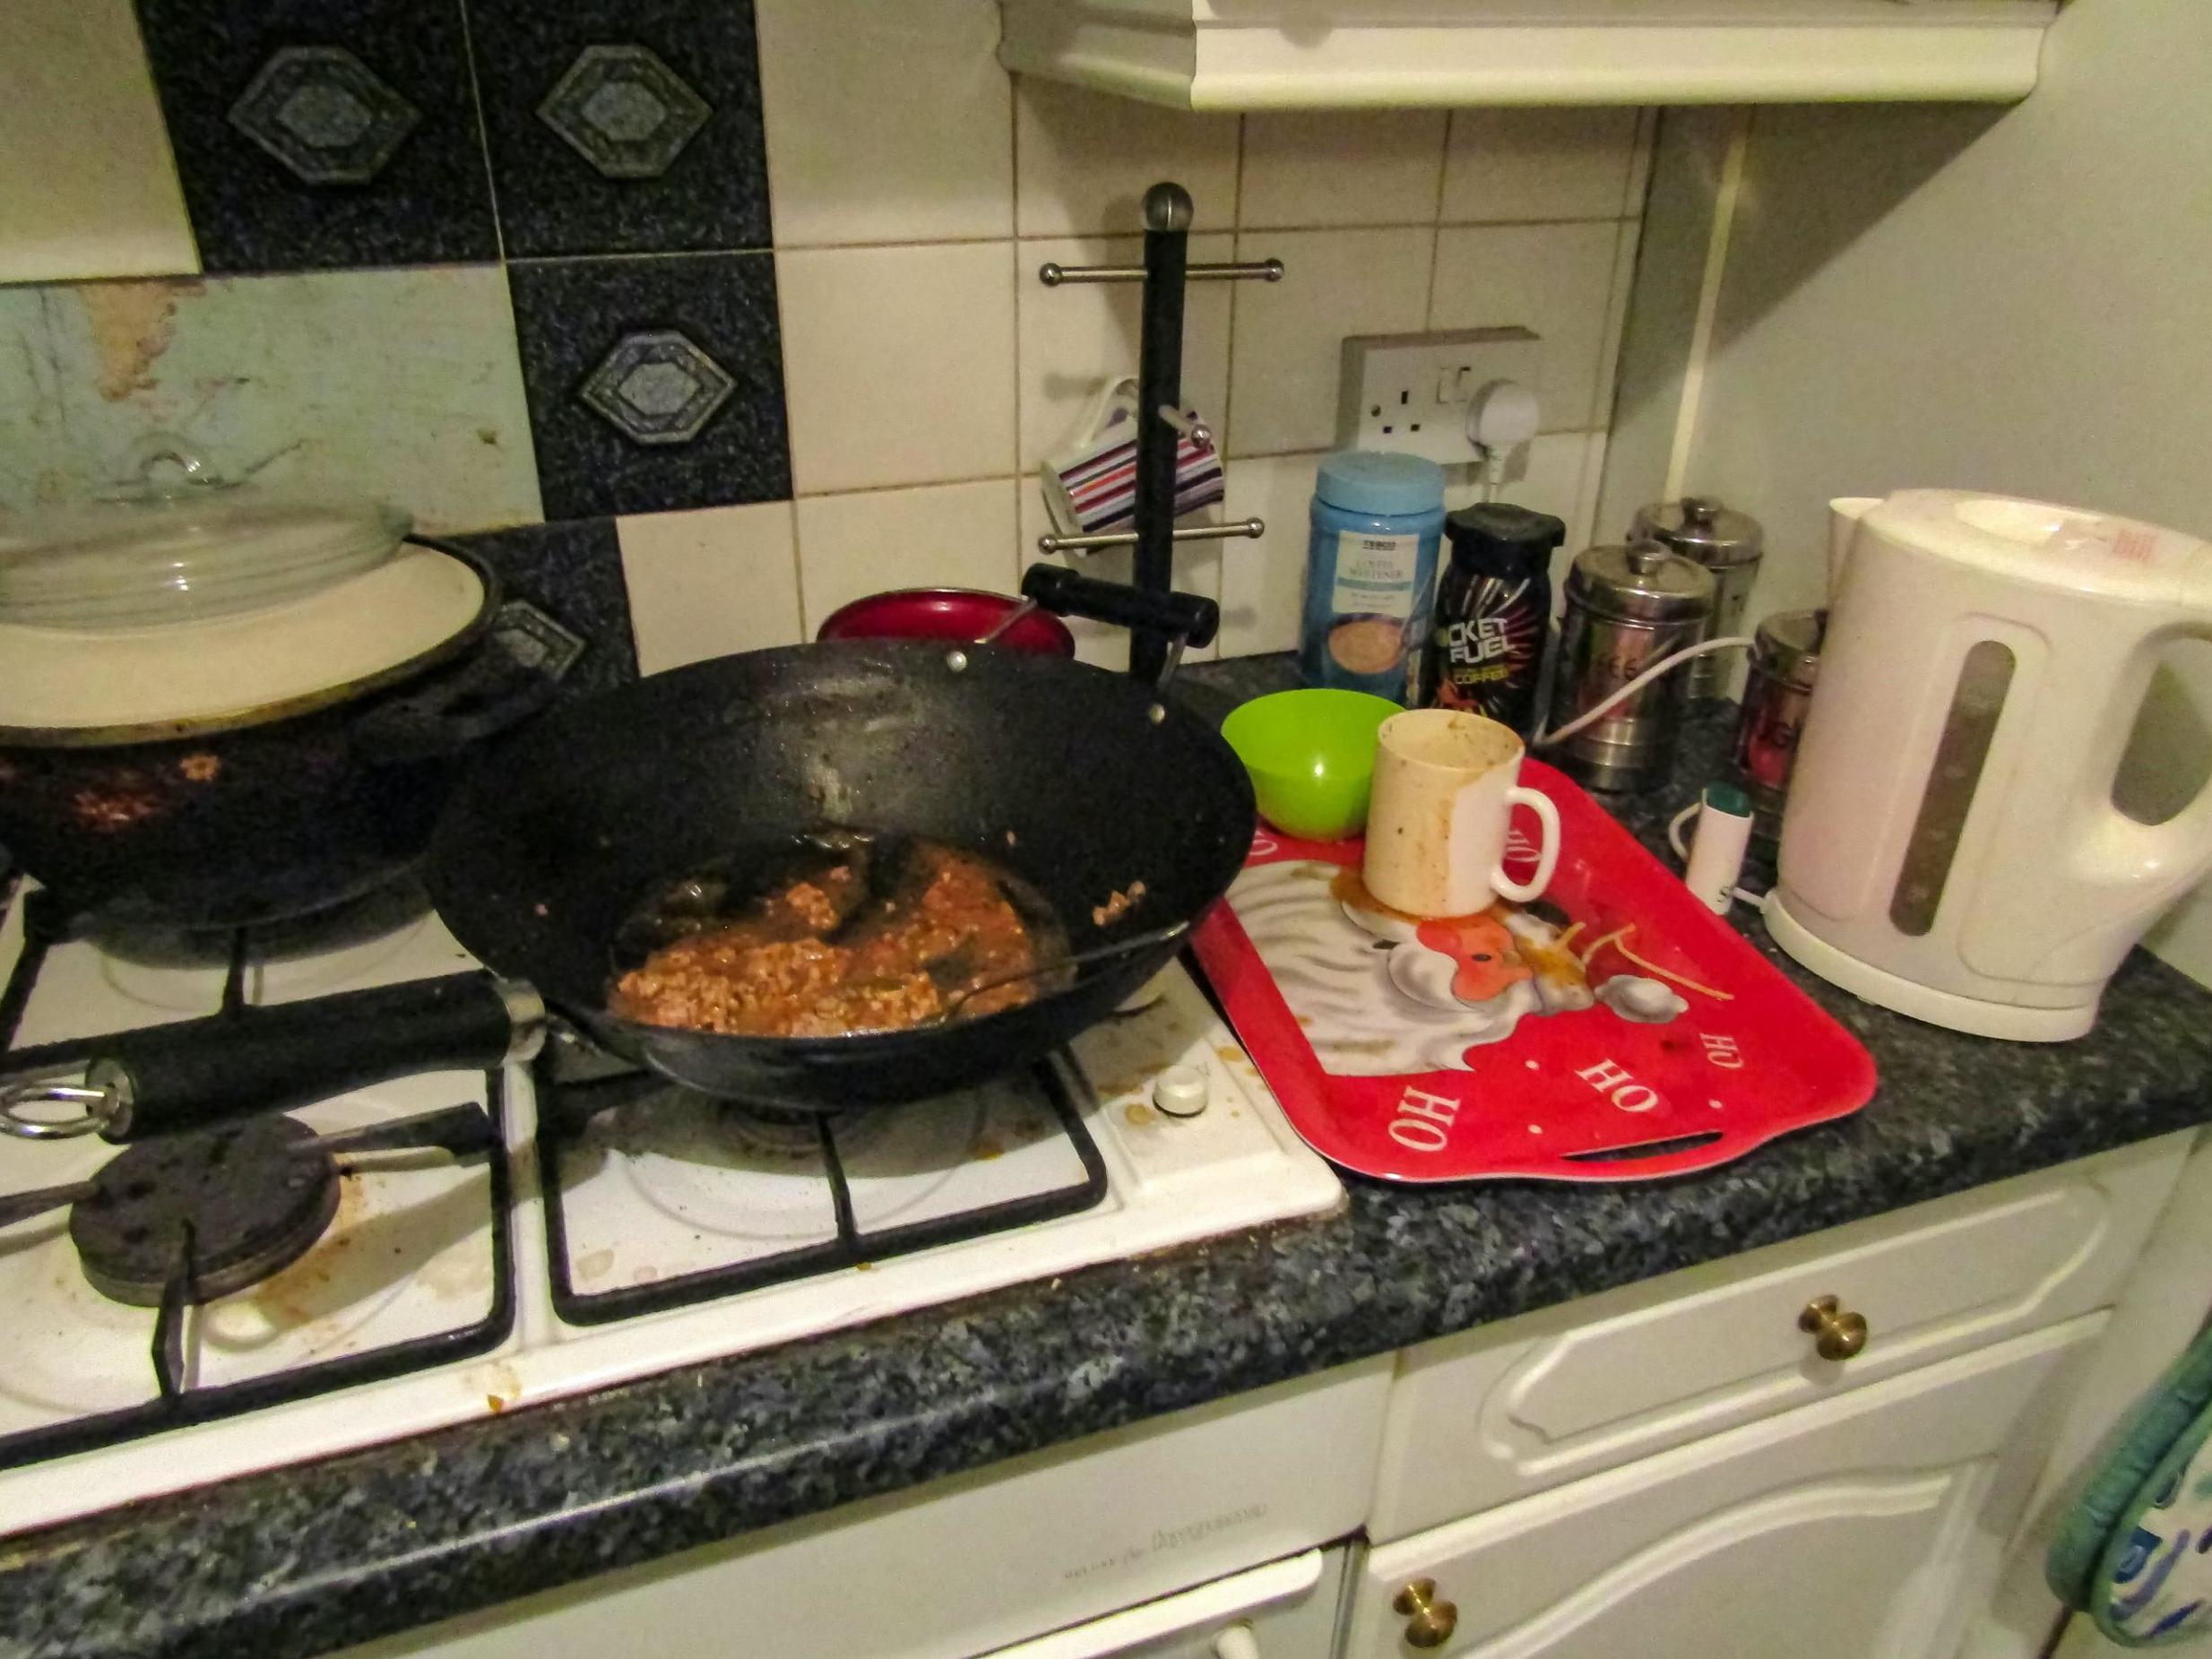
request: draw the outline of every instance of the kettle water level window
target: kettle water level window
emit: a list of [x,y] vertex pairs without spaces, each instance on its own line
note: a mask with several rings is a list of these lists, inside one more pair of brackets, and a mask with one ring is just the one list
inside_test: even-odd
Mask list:
[[1889,905],[1890,920],[1902,933],[1922,937],[1931,929],[2018,662],[2010,648],[1997,640],[1981,640],[1965,657]]

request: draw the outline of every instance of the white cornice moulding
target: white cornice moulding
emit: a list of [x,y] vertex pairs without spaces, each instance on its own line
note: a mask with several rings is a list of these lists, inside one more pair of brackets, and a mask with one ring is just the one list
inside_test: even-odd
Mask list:
[[2054,0],[1003,0],[1002,63],[1013,70],[1160,104],[1210,110],[1565,104],[1674,104],[1830,101],[2015,101],[2035,87],[2044,32],[2058,9]]

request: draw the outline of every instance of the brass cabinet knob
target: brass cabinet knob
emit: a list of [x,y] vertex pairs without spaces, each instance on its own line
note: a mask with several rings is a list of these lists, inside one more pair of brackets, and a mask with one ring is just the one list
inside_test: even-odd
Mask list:
[[1816,1337],[1815,1351],[1821,1359],[1835,1361],[1847,1361],[1862,1352],[1870,1339],[1870,1327],[1863,1315],[1842,1309],[1837,1297],[1826,1294],[1810,1302],[1799,1315],[1798,1328]]
[[1399,1591],[1392,1604],[1396,1612],[1408,1618],[1404,1638],[1410,1646],[1425,1649],[1439,1646],[1450,1638],[1456,1626],[1456,1607],[1452,1602],[1437,1600],[1435,1580],[1424,1577],[1413,1580]]

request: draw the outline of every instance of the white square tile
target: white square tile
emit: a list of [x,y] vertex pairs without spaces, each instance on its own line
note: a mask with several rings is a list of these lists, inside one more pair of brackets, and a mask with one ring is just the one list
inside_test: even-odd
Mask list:
[[1444,223],[1618,217],[1632,211],[1627,196],[1637,152],[1639,113],[1636,108],[1497,108],[1454,111],[1446,156],[1442,219]]
[[777,503],[618,517],[616,523],[640,669],[648,674],[707,658],[797,643],[805,637],[801,629],[791,503]]
[[787,406],[795,488],[800,494],[1009,475],[1015,468],[1014,244],[999,243],[781,252],[776,255]]
[[1601,521],[1598,514],[1611,436],[1603,430],[1586,435],[1586,448],[1582,479],[1578,489],[1577,519],[1569,522],[1580,523],[1580,542],[1586,546],[1624,538],[1629,528],[1625,523],[1616,527]]
[[[1103,384],[1137,373],[1142,291],[1136,284],[1076,284],[1048,289],[1036,277],[1037,267],[1049,261],[1066,264],[1142,263],[1141,238],[1029,241],[1021,245],[1016,279],[1019,320],[1020,454],[1023,470],[1033,471],[1040,461],[1068,454],[1088,436],[1084,424]],[[1188,285],[1186,300],[1182,386],[1185,406],[1196,407],[1223,436],[1229,378],[1231,283],[1207,282]],[[1227,236],[1195,236],[1188,243],[1191,261],[1226,261],[1233,256],[1234,240]]]
[[0,283],[189,273],[200,266],[130,0],[10,0],[0,64]]
[[1342,343],[1344,336],[1418,331],[1423,323],[1436,232],[1425,227],[1298,232],[1267,231],[1240,235],[1239,257],[1280,256],[1287,271],[1280,282],[1240,284],[1234,305],[1230,397],[1231,456],[1327,449],[1334,442]]
[[1258,112],[1247,117],[1239,194],[1239,223],[1241,228],[1316,228],[1435,222],[1447,116],[1437,110]]
[[[1109,550],[1077,558],[1064,555],[1045,556],[1036,551],[1037,538],[1051,531],[1050,515],[1034,479],[1019,480],[1022,570],[1037,562],[1057,565],[1098,579],[1126,583],[1133,579],[1133,557],[1127,550]],[[1240,540],[1224,542],[1205,541],[1179,546],[1174,558],[1174,588],[1220,601],[1223,562],[1258,545],[1255,541]],[[1078,660],[1119,671],[1128,669],[1128,630],[1071,616],[1064,620],[1076,639]],[[1211,661],[1220,652],[1219,637],[1214,643],[1187,651],[1186,661]],[[1187,524],[1220,523],[1221,508],[1217,505],[1204,509],[1178,523]]]
[[1600,385],[1611,385],[1610,366],[1603,364],[1621,226],[1617,220],[1572,223],[1447,228],[1438,232],[1430,327],[1440,330],[1523,324],[1542,336],[1542,431],[1585,429],[1603,422]]
[[1232,542],[1223,555],[1221,656],[1229,657],[1292,650],[1298,646],[1309,537],[1309,511],[1319,454],[1250,458],[1230,466],[1225,512],[1231,517],[1258,516],[1266,522],[1266,534],[1258,540]]
[[776,244],[788,246],[1003,238],[1012,235],[1013,142],[1011,81],[996,59],[998,7],[989,0],[756,0],[764,123]]
[[851,601],[877,592],[912,587],[963,587],[1010,593],[1018,579],[1016,480],[1003,478],[966,484],[799,498],[796,505],[803,624],[809,637],[833,611]]
[[1600,350],[1598,383],[1595,396],[1593,426],[1605,430],[1611,426],[1619,370],[1643,228],[1640,218],[1622,220],[1616,245],[1606,325]]
[[1624,194],[1623,216],[1641,219],[1646,211],[1661,111],[1648,107],[1639,110],[1630,162]]
[[1232,115],[1199,115],[1041,80],[1015,78],[1017,218],[1020,236],[1057,237],[1141,232],[1141,202],[1146,188],[1164,179],[1182,184],[1194,201],[1194,229],[1227,229],[1235,224],[1239,118]]

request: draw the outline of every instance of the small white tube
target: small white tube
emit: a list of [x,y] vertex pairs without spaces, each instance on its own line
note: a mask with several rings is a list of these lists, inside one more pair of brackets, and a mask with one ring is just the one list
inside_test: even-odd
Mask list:
[[1749,842],[1752,821],[1749,801],[1741,790],[1728,784],[1709,785],[1702,793],[1691,837],[1684,880],[1693,894],[1715,913],[1724,915],[1731,910]]

